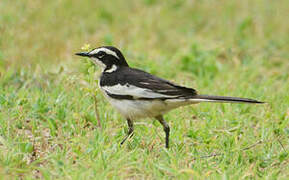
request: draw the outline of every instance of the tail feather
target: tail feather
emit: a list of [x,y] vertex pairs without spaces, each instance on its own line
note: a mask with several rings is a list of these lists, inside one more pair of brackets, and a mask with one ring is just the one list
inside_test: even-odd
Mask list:
[[253,99],[243,98],[235,97],[223,96],[219,96],[203,95],[196,95],[190,100],[198,102],[215,102],[232,103],[263,103],[265,102],[258,101]]

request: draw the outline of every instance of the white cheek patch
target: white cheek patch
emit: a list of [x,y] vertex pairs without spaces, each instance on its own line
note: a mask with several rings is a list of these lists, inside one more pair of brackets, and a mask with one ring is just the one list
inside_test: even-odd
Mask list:
[[113,56],[117,58],[118,60],[119,58],[116,52],[113,51],[109,49],[105,48],[98,48],[94,50],[89,53],[90,54],[96,54],[101,51],[105,52],[105,53]]
[[100,67],[104,69],[105,67],[106,69],[106,66],[103,62],[102,64],[102,60],[101,62],[98,58],[92,57],[91,59],[94,64],[95,62],[95,64],[100,66]]

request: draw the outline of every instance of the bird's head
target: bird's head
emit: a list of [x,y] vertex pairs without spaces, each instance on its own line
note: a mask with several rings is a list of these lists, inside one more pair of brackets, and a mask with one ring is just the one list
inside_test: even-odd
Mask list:
[[124,57],[120,51],[116,48],[112,46],[101,46],[103,47],[96,48],[88,52],[84,52],[76,53],[76,55],[85,57],[89,57],[92,61],[94,63],[102,67],[104,70],[109,72],[114,70],[122,66],[128,66],[128,65]]

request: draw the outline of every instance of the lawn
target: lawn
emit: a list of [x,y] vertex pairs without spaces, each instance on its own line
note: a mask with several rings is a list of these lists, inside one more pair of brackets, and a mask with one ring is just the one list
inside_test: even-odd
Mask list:
[[[169,1],[147,0],[135,1],[107,0],[93,1],[62,0],[46,1],[31,0],[23,1],[0,0],[0,179],[181,179],[285,179],[289,177],[289,27],[288,19],[289,0],[270,1],[260,0],[252,1],[248,0],[236,1],[227,0],[215,1],[211,0],[189,1],[183,0]],[[171,149],[164,148],[164,133],[160,124],[155,119],[144,119],[136,122],[135,135],[120,148],[119,144],[127,131],[126,121],[108,103],[98,89],[97,82],[100,69],[87,60],[73,55],[89,45],[93,48],[103,45],[112,45],[120,48],[130,65],[180,84],[197,89],[202,94],[225,95],[251,98],[268,102],[260,105],[240,104],[216,104],[206,103],[178,108],[166,114],[165,118],[171,127]],[[96,112],[98,112],[101,125],[99,128]]]

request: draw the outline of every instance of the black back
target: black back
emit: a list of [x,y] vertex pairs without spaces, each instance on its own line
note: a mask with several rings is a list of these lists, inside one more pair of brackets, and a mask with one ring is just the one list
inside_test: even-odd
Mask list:
[[122,67],[112,73],[108,73],[104,72],[101,77],[100,80],[100,86],[113,86],[118,84],[123,85],[128,85],[126,86],[133,85],[142,88],[148,89],[154,92],[161,94],[181,97],[186,98],[190,98],[197,94],[197,91],[191,88],[187,88],[182,86],[177,85],[168,81],[155,76],[141,70],[133,68],[126,67]]

